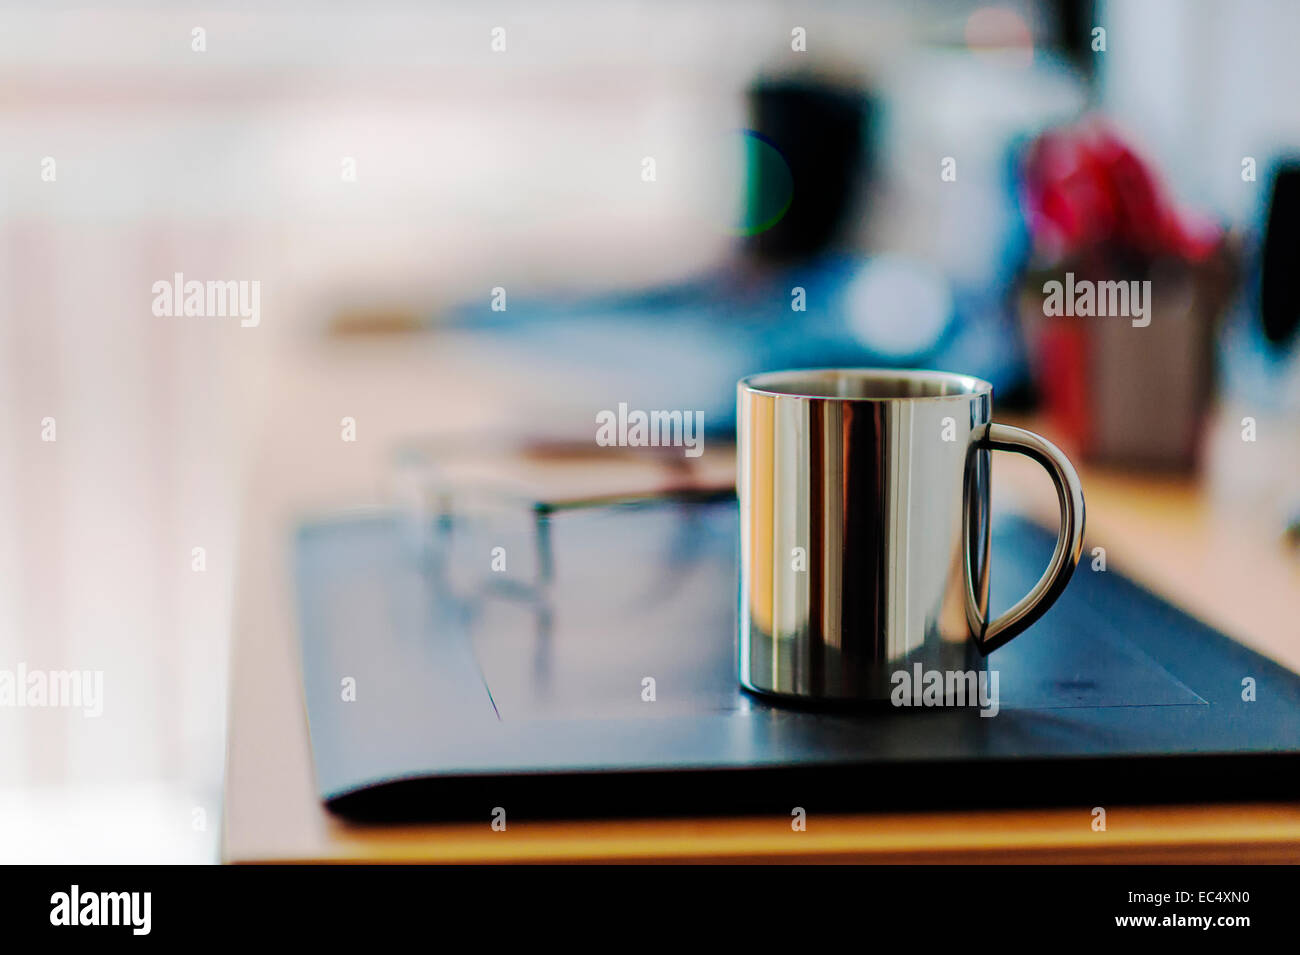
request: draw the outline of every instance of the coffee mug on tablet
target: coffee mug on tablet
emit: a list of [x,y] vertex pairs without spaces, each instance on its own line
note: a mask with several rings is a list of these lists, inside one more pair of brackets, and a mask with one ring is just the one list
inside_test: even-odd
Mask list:
[[[739,676],[745,689],[772,697],[809,701],[887,701],[900,669],[965,670],[1030,626],[1052,605],[1068,583],[1082,551],[1084,502],[1078,474],[1060,450],[1037,434],[991,421],[992,385],[972,377],[945,372],[849,369],[776,372],[748,377],[738,383],[738,494],[740,506]],[[1000,617],[988,619],[990,452],[996,450],[1022,453],[1041,463],[1055,483],[1060,503],[1060,533],[1049,565],[1031,591]]]

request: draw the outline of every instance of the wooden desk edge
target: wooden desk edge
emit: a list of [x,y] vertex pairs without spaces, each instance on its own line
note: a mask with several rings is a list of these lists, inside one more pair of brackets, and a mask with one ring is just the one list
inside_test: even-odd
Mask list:
[[1239,803],[1221,805],[1108,807],[1105,831],[1093,831],[1092,808],[905,814],[808,816],[808,830],[797,833],[783,817],[528,822],[509,825],[505,832],[493,832],[485,823],[370,828],[329,819],[329,852],[298,855],[288,852],[262,858],[230,858],[226,861],[333,863],[364,861],[407,863],[832,862],[982,864],[1011,863],[1300,863],[1300,803]]

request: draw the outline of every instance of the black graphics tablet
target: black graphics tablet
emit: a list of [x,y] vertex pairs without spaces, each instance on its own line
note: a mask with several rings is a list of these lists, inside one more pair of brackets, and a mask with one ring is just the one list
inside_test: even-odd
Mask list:
[[[446,517],[416,528],[402,515],[381,515],[305,525],[295,543],[304,693],[320,796],[333,811],[355,819],[482,819],[501,806],[514,818],[741,813],[983,807],[1296,798],[1300,771],[1300,678],[1188,616],[1111,570],[1093,572],[1085,561],[1055,607],[1031,631],[987,657],[997,677],[997,705],[801,711],[772,705],[741,692],[736,683],[736,503],[727,498],[588,508],[550,514]],[[1031,585],[1049,560],[1054,538],[1036,526],[1013,517],[994,525],[992,603],[1000,609]]]

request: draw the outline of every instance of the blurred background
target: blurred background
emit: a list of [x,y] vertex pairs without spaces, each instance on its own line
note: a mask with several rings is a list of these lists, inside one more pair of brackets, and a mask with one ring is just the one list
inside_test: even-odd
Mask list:
[[[0,4],[0,569],[0,665],[105,671],[105,716],[89,720],[74,710],[0,710],[0,861],[211,861],[221,821],[231,622],[259,448],[339,447],[339,420],[349,415],[382,458],[400,432],[589,442],[601,408],[699,409],[719,444],[732,433],[735,379],[763,369],[840,364],[942,367],[991,379],[999,409],[1034,416],[1073,453],[1105,467],[1188,474],[1227,508],[1285,531],[1300,499],[1300,380],[1294,330],[1300,314],[1300,110],[1300,8],[1289,0],[1093,2],[588,2],[452,4],[266,1],[255,3]],[[1079,279],[1151,282],[1151,322],[1046,316],[1043,285],[1070,272]],[[184,279],[260,282],[260,320],[154,314],[154,282]],[[1245,417],[1258,429],[1258,448],[1240,456]]]

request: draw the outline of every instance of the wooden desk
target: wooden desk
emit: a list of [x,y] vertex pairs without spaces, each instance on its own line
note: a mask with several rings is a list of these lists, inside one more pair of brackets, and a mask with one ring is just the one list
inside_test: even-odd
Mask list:
[[[395,441],[432,428],[471,434],[519,413],[519,381],[505,368],[486,381],[475,366],[430,343],[402,341],[332,353],[329,349],[280,363],[246,487],[235,601],[222,857],[228,861],[427,861],[456,862],[629,861],[1119,862],[1300,862],[1300,804],[1107,808],[1107,831],[1092,832],[1091,806],[1045,810],[810,817],[807,832],[792,832],[788,818],[512,823],[505,833],[481,824],[363,827],[342,823],[324,810],[316,797],[298,665],[288,548],[293,521],[314,510],[382,506],[386,455]],[[1300,672],[1300,560],[1277,540],[1276,528],[1224,514],[1189,480],[1085,471],[1089,547],[1105,546],[1109,566],[1118,568],[1266,656]],[[997,507],[1016,506],[1054,522],[1055,498],[1046,477],[1030,462],[999,454],[993,470]],[[358,441],[340,441],[340,417],[356,418]]]

